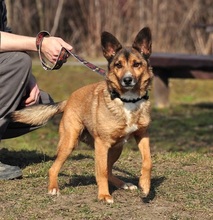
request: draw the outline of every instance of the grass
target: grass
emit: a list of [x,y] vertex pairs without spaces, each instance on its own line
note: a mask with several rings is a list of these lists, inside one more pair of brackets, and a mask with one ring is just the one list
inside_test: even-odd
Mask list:
[[[43,128],[18,138],[2,141],[0,147],[0,161],[21,167],[23,171],[23,179],[11,181],[0,181],[0,219],[107,219],[172,219],[212,219],[213,191],[212,187],[213,177],[213,163],[212,159],[213,147],[213,119],[212,114],[213,104],[213,97],[211,93],[213,86],[213,81],[197,80],[171,80],[171,108],[161,110],[152,108],[152,122],[150,129],[152,156],[154,166],[152,174],[152,189],[148,198],[144,198],[139,191],[128,192],[110,187],[115,203],[110,205],[97,201],[97,188],[94,176],[94,152],[82,144],[73,154],[65,164],[60,172],[59,181],[62,196],[56,197],[51,197],[46,194],[48,181],[47,173],[54,159],[58,140],[57,130],[60,117],[56,117]],[[46,72],[36,65],[32,68],[36,74],[40,87],[47,91],[54,97],[55,101],[66,99],[72,91],[86,84],[102,80],[100,76],[82,67],[65,66],[58,71]],[[114,172],[124,180],[137,184],[141,160],[140,155],[133,139],[126,146],[119,161],[115,165]],[[151,102],[155,101],[151,94]]]

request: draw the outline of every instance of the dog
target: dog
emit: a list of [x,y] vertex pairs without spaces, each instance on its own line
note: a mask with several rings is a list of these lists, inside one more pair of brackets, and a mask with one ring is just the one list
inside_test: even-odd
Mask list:
[[113,198],[109,191],[108,182],[119,188],[134,190],[138,187],[130,183],[126,183],[114,176],[112,172],[113,164],[117,161],[121,154],[125,142],[131,137],[135,138],[142,156],[142,162],[141,175],[139,179],[139,186],[147,197],[150,191],[150,184],[152,164],[150,151],[149,140],[148,127],[150,123],[150,102],[148,98],[148,92],[150,89],[153,76],[152,69],[149,63],[152,45],[151,32],[148,27],[144,27],[137,35],[131,47],[123,47],[119,41],[109,32],[103,32],[101,38],[103,54],[108,62],[108,70],[104,81],[85,86],[72,93],[69,99],[55,104],[47,105],[37,105],[13,112],[10,116],[13,121],[36,125],[40,125],[45,123],[56,114],[63,112],[59,128],[60,139],[58,145],[57,157],[53,164],[49,170],[49,181],[48,192],[52,195],[59,195],[59,188],[57,180],[60,169],[79,141],[82,141],[94,147],[95,151],[95,174],[98,187],[98,199],[106,201],[108,203],[113,203]]

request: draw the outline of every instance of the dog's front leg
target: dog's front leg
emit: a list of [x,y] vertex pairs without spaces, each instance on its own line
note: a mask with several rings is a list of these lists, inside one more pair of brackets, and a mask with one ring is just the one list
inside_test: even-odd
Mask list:
[[108,167],[107,163],[108,159],[108,154],[109,146],[107,146],[107,144],[101,141],[100,138],[96,138],[95,141],[95,165],[96,179],[98,187],[98,199],[106,201],[108,203],[113,203],[113,199],[111,195],[109,194],[108,175]]
[[140,151],[142,156],[142,162],[141,175],[139,181],[139,186],[143,191],[143,192],[146,196],[149,194],[151,182],[151,174],[152,164],[150,151],[149,136],[147,132],[146,132],[141,135],[139,135],[135,136]]
[[82,129],[82,125],[76,123],[73,127],[69,124],[68,120],[64,118],[61,122],[60,127],[60,139],[58,145],[58,149],[57,156],[55,161],[49,170],[49,180],[48,193],[52,195],[59,195],[58,176],[60,170],[62,166],[77,144],[79,135]]

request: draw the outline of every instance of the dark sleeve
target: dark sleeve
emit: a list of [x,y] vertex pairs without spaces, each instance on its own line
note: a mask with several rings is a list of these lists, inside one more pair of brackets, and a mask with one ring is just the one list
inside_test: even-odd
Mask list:
[[7,13],[6,6],[4,0],[3,0],[1,1],[0,2],[0,16],[1,20],[0,29],[1,31],[10,32],[11,32],[11,30],[7,25]]

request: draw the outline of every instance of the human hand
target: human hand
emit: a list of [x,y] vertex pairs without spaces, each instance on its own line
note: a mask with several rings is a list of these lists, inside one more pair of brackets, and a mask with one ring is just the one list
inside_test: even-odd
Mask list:
[[22,106],[28,106],[39,103],[40,91],[35,79],[32,75],[27,86],[26,91],[26,92],[23,99]]
[[66,49],[71,51],[73,48],[72,46],[65,42],[62,38],[54,37],[44,37],[42,42],[41,51],[50,62],[54,64],[55,62],[56,64],[57,59],[62,47],[66,48]]

